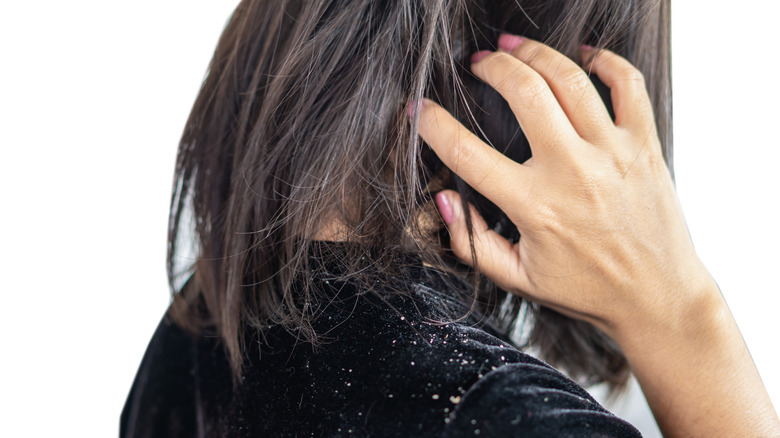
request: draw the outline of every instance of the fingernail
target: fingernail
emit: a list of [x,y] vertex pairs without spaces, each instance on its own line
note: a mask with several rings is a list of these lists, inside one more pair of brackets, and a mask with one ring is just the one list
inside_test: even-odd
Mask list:
[[526,39],[519,36],[503,33],[499,35],[498,44],[498,49],[505,51],[512,51],[522,43]]
[[454,221],[454,216],[452,206],[449,199],[444,192],[439,192],[435,197],[435,202],[442,218],[446,225],[451,225]]
[[470,60],[472,64],[479,62],[481,60],[486,56],[492,52],[486,50],[482,50],[477,52],[472,55]]
[[408,102],[406,110],[407,110],[408,117],[411,118],[418,114],[422,108],[423,102],[422,98],[418,100],[412,100]]
[[594,48],[595,47],[586,44],[582,44],[581,47],[582,49],[587,50],[593,50]]

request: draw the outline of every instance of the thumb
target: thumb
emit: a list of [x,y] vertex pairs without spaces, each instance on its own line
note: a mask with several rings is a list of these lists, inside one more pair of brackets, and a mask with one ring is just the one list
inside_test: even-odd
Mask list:
[[446,190],[436,194],[435,201],[438,209],[449,231],[451,249],[460,260],[476,269],[503,289],[515,293],[528,290],[529,284],[521,258],[516,246],[487,226],[486,222],[472,205],[468,206],[471,216],[474,252],[472,253],[471,242],[460,195],[452,190]]

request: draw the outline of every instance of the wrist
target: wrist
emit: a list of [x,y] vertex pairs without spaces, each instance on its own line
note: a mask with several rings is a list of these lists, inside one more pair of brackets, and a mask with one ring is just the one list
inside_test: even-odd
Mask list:
[[779,426],[777,416],[734,320],[716,284],[711,280],[709,286],[704,286],[695,294],[686,295],[677,305],[665,307],[666,312],[645,314],[645,319],[626,324],[617,334],[615,339],[621,347],[665,436],[740,436],[749,430],[751,436],[774,436]]
[[678,347],[682,344],[695,343],[702,345],[715,341],[721,336],[724,330],[736,329],[729,310],[716,283],[707,272],[706,274],[668,291],[665,300],[655,300],[655,302],[639,304],[637,310],[630,312],[623,318],[612,325],[612,336],[628,356],[634,347],[646,351],[647,346],[663,347],[664,343],[671,347]]

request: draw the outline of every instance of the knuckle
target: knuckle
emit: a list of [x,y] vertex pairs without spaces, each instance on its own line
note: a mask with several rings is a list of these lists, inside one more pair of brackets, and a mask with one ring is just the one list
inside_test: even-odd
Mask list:
[[423,105],[419,110],[419,127],[418,125],[419,132],[423,137],[427,137],[430,131],[435,131],[438,127],[438,121],[441,115],[438,105]]
[[470,265],[472,265],[471,243],[468,235],[468,231],[462,228],[458,228],[457,230],[451,229],[451,237],[450,246],[455,256]]
[[499,92],[512,94],[534,92],[543,89],[546,85],[542,77],[525,67],[510,55],[504,53],[500,53],[494,57],[492,66],[488,66],[487,75],[486,79]]
[[650,171],[656,174],[662,173],[666,173],[668,169],[666,162],[663,157],[662,148],[658,145],[652,145],[649,149],[647,156],[647,161],[648,167]]
[[452,132],[450,136],[448,143],[453,145],[453,154],[452,156],[454,164],[457,166],[467,163],[471,163],[475,158],[477,154],[476,146],[473,141],[463,135],[459,132]]
[[529,101],[534,102],[545,94],[547,93],[548,87],[545,81],[540,76],[524,78],[524,81],[520,84],[518,86],[517,92],[522,93],[530,98]]
[[619,74],[619,76],[622,80],[627,82],[635,86],[640,87],[643,89],[645,88],[645,78],[642,72],[632,65],[626,61],[625,65],[624,65]]
[[502,72],[509,70],[511,67],[513,60],[512,56],[502,52],[495,52],[483,61],[485,78],[488,83],[494,83],[499,82],[503,79]]
[[564,209],[558,207],[556,203],[554,201],[544,203],[536,207],[534,212],[535,216],[531,227],[540,234],[559,236],[564,234],[567,227],[564,222],[566,215]]
[[579,69],[568,68],[559,73],[560,81],[565,84],[569,91],[575,93],[581,93],[587,90],[591,85],[590,80],[583,70]]
[[549,55],[552,50],[550,47],[535,41],[529,40],[520,45],[511,52],[519,58],[530,60],[545,61],[549,61]]

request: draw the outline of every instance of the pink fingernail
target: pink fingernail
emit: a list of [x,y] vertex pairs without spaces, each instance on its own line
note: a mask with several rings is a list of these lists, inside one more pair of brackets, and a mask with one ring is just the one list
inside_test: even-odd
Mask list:
[[481,60],[486,56],[492,52],[486,50],[482,50],[477,52],[472,55],[470,60],[472,64],[479,62]]
[[449,199],[444,192],[439,192],[435,197],[435,202],[440,213],[442,218],[446,225],[451,225],[454,221],[454,216],[452,206]]
[[498,43],[498,49],[505,51],[512,51],[522,43],[526,39],[519,36],[503,33],[499,36]]
[[422,108],[423,104],[423,99],[418,99],[420,100],[412,100],[408,102],[406,110],[407,110],[408,117],[411,118],[418,114]]
[[587,50],[593,50],[594,48],[595,47],[586,44],[582,44],[581,47],[582,49]]

